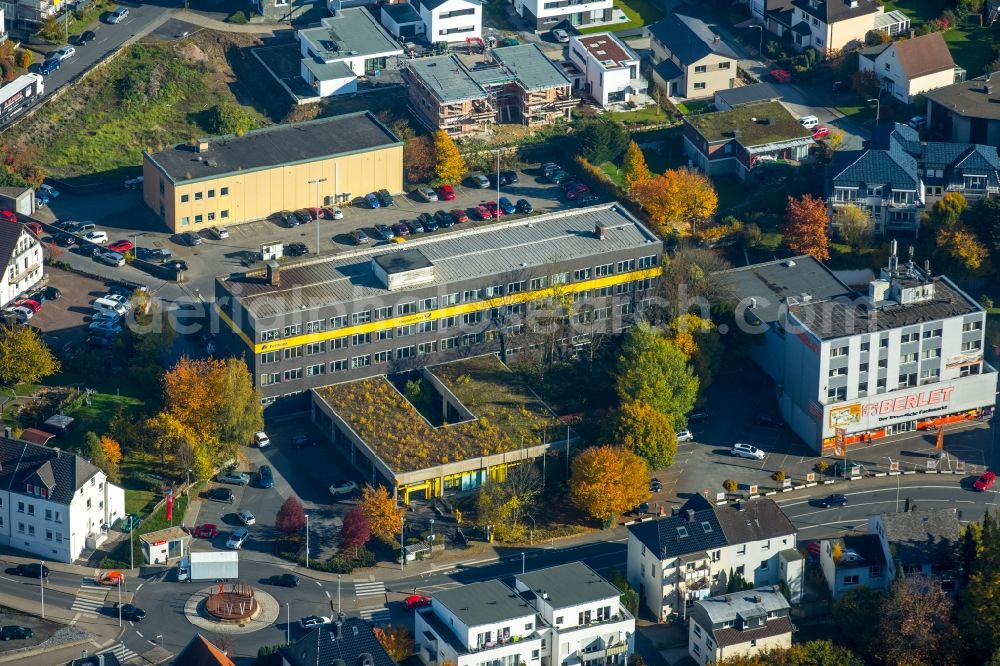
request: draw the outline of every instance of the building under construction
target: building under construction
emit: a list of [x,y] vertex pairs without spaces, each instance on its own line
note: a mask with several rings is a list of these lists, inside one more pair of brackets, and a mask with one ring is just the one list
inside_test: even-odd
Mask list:
[[533,127],[571,120],[572,108],[580,101],[572,95],[572,84],[556,63],[552,62],[534,43],[489,49],[482,53],[465,56],[453,54],[410,60],[403,73],[408,80],[409,104],[416,117],[432,130],[442,129],[452,136],[462,136],[484,131],[493,123],[515,123]]

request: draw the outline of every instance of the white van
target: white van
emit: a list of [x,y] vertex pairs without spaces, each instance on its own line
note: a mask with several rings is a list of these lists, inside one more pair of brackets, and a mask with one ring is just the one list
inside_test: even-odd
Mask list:
[[799,118],[800,124],[805,128],[811,130],[819,125],[819,119],[813,115],[809,115]]
[[108,311],[113,312],[121,316],[125,316],[127,310],[125,306],[119,302],[114,300],[102,297],[97,299],[93,302],[93,309],[96,311]]

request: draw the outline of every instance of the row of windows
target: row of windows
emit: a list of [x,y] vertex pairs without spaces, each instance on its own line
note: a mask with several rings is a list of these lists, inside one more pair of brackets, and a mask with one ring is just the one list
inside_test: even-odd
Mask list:
[[[530,291],[538,291],[554,285],[571,283],[569,272],[545,276],[448,294],[441,297],[433,297],[401,303],[394,306],[385,306],[308,322],[286,326],[280,329],[270,329],[259,332],[260,340],[264,342],[287,337],[336,329],[421,312],[431,311],[441,307],[445,307]],[[624,273],[657,266],[657,255],[620,261],[614,265],[616,273]],[[579,282],[612,275],[612,263],[573,271],[572,282]],[[600,297],[613,294],[612,286],[595,290]],[[624,293],[631,290],[631,284],[616,285],[615,293]],[[589,297],[589,292],[575,292],[574,300],[583,300]],[[638,289],[648,288],[652,281],[647,279],[636,283]]]
[[[829,358],[834,358],[848,355],[850,346],[844,345],[839,347],[831,347],[829,353]],[[919,332],[903,333],[900,337],[900,344],[915,342],[919,340],[921,336]],[[922,335],[923,339],[938,338],[942,336],[942,328],[937,328],[924,331]],[[889,347],[889,338],[881,338],[879,341],[879,348],[886,349]],[[870,351],[870,342],[866,341],[861,343],[860,348],[861,353]],[[979,326],[967,329],[963,326],[963,330],[977,330]]]
[[[217,216],[219,220],[225,220],[229,218],[229,209],[219,211],[218,216],[216,212],[210,212],[204,215],[200,214],[194,216],[194,224],[200,224],[206,222],[216,221]],[[186,226],[190,225],[190,216],[182,216],[180,219],[181,226]]]
[[[204,198],[212,199],[216,197],[216,189],[210,189],[205,192],[194,192],[194,201],[200,201]],[[221,187],[219,190],[219,196],[227,196],[229,193],[229,187]],[[182,194],[180,198],[180,203],[188,203],[190,200],[190,194]]]

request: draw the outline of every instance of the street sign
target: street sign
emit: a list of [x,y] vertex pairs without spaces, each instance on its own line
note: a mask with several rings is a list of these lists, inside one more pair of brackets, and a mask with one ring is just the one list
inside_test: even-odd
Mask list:
[[788,478],[785,478],[782,482],[782,488],[790,488],[792,485],[792,480]]
[[889,471],[894,472],[898,472],[900,469],[899,464],[900,466],[899,462],[894,461],[890,461],[889,467]]
[[936,470],[938,466],[938,461],[934,459],[926,459],[926,470]]
[[720,492],[716,493],[716,501],[718,502],[725,501],[727,498],[727,493],[725,492]]
[[955,470],[960,473],[964,473],[965,471],[965,462],[963,461],[956,461],[955,464]]
[[815,473],[809,472],[811,473],[807,473],[806,478],[806,482],[809,483],[815,482],[815,477],[816,477]]
[[845,448],[845,441],[846,431],[843,427],[839,427],[835,429],[835,452],[837,456],[842,455]]
[[758,493],[758,486],[756,485],[750,485],[749,488],[749,495],[753,495]]

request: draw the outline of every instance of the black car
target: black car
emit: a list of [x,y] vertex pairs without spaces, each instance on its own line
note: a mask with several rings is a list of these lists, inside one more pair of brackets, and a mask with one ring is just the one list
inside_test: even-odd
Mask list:
[[57,233],[53,238],[54,242],[58,245],[62,247],[70,247],[76,244],[76,238],[72,235],[68,233]]
[[185,260],[177,259],[173,259],[164,262],[163,265],[173,269],[178,272],[187,271],[189,267]]
[[18,575],[33,578],[47,578],[49,575],[49,569],[43,565],[36,563],[19,564],[15,570]]
[[781,427],[783,424],[779,418],[766,414],[758,414],[754,419],[757,424],[767,427],[776,428]]
[[55,227],[67,232],[71,232],[78,228],[82,224],[78,221],[70,220],[58,221],[60,222],[55,223]]
[[662,483],[656,479],[651,480],[649,488],[650,492],[660,492],[662,489]]
[[293,574],[281,574],[277,575],[273,575],[266,579],[267,583],[271,585],[294,588],[297,587],[300,581],[300,577]]
[[136,257],[141,260],[152,261],[169,259],[172,255],[170,250],[162,248],[149,248],[139,247],[135,249]]
[[288,255],[293,256],[300,256],[304,255],[308,253],[308,247],[303,243],[299,242],[295,242],[290,244],[286,246],[284,250]]
[[295,211],[294,216],[296,217],[300,224],[306,224],[312,222],[313,220],[311,213],[305,209],[302,209]]
[[843,78],[835,80],[832,86],[833,92],[845,92],[851,88],[851,80],[848,78]]
[[208,492],[207,498],[213,501],[225,502],[232,504],[235,499],[233,492],[227,488],[216,488]]
[[295,228],[300,224],[299,219],[294,214],[289,211],[283,211],[277,214],[278,220],[287,228]]
[[517,212],[523,214],[532,213],[534,209],[531,203],[527,200],[522,198],[516,202],[516,208]]
[[184,244],[193,247],[202,244],[203,240],[199,235],[193,232],[183,232],[180,237]]
[[138,622],[144,619],[146,615],[145,611],[131,604],[124,604],[121,608],[121,615],[123,619],[135,622]]
[[297,449],[304,448],[309,448],[316,445],[316,441],[312,438],[306,435],[295,435],[292,440],[292,446]]
[[503,175],[507,172],[503,172],[497,173],[495,172],[488,175],[490,184],[494,187],[501,186],[505,186],[509,184],[509,183],[505,175]]
[[425,231],[430,232],[438,230],[439,226],[437,220],[430,214],[425,212],[419,214],[418,218]]
[[96,40],[96,34],[92,31],[88,30],[81,33],[76,40],[76,44],[79,46],[83,46],[92,41]]
[[114,345],[114,340],[98,335],[92,335],[86,339],[86,343],[91,346],[101,349],[111,349]]
[[389,207],[394,205],[394,200],[392,196],[387,189],[382,189],[375,193],[381,207]]
[[820,501],[820,507],[827,508],[838,506],[846,506],[848,503],[848,499],[846,495],[842,494],[833,494],[828,496]]
[[440,227],[449,228],[456,223],[454,216],[444,210],[435,212],[434,217]]
[[506,181],[507,184],[513,184],[519,182],[518,176],[516,172],[512,170],[505,171],[501,171],[500,174]]
[[14,639],[24,639],[31,638],[33,634],[32,629],[23,626],[15,625],[7,625],[0,628],[0,640],[6,641]]

